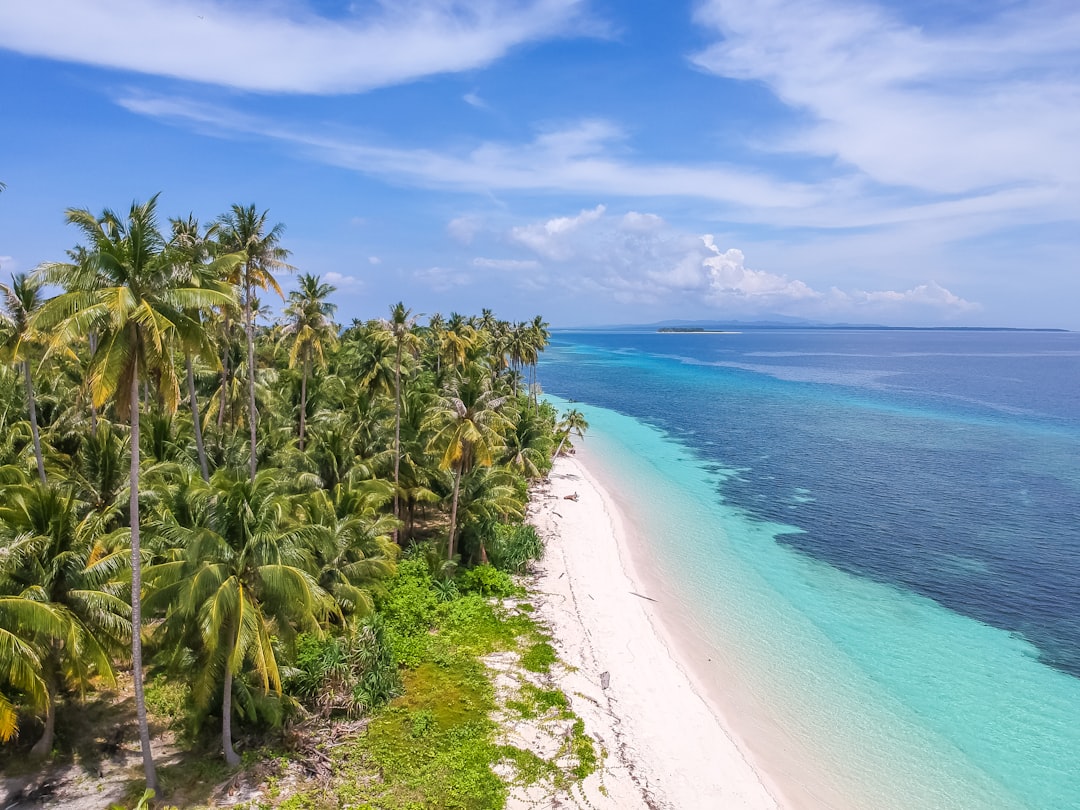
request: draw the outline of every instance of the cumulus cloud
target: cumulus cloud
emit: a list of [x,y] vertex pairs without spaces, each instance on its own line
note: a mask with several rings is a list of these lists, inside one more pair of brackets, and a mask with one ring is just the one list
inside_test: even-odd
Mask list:
[[583,210],[575,216],[554,218],[543,222],[513,228],[510,235],[511,239],[548,258],[555,259],[570,258],[573,250],[573,234],[584,226],[596,221],[602,217],[606,208],[601,204],[590,210]]
[[748,267],[743,252],[736,247],[721,247],[713,234],[694,234],[676,228],[655,214],[632,212],[613,217],[602,204],[570,216],[561,216],[512,228],[508,238],[547,260],[546,277],[573,289],[603,295],[621,303],[655,303],[700,307],[704,302],[720,316],[778,313],[811,317],[838,317],[881,316],[901,319],[914,310],[934,312],[936,316],[946,318],[973,310],[976,306],[933,281],[915,285],[906,291],[818,288],[805,281],[780,273]]
[[340,17],[319,16],[310,8],[204,0],[37,0],[27,3],[0,3],[0,47],[30,55],[196,81],[258,92],[346,94],[402,83],[435,74],[471,70],[490,64],[515,46],[555,36],[602,32],[600,24],[584,17],[584,0],[455,0],[417,0],[363,4]]

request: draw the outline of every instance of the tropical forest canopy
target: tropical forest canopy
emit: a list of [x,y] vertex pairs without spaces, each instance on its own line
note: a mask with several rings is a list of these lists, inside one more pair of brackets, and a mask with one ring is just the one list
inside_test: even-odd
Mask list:
[[442,595],[453,593],[464,569],[493,562],[492,572],[517,570],[539,551],[534,532],[522,525],[529,481],[548,471],[552,457],[586,426],[575,411],[561,420],[537,395],[536,364],[549,336],[543,319],[508,324],[486,309],[478,316],[417,314],[401,303],[388,307],[386,318],[342,326],[334,321],[333,286],[301,273],[280,317],[271,319],[265,301],[282,295],[279,280],[290,268],[283,228],[254,206],[233,206],[212,223],[159,217],[156,197],[122,212],[72,209],[65,214],[78,240],[63,261],[49,262],[4,284],[0,347],[0,739],[11,745],[31,737],[40,756],[52,750],[57,708],[130,669],[148,786],[158,784],[147,729],[143,673],[182,684],[186,712],[196,727],[215,717],[226,761],[237,763],[233,725],[274,724],[296,707],[326,698],[321,673],[304,665],[333,638],[345,649],[364,648],[368,664],[338,709],[362,714],[394,694],[402,655],[379,618],[404,554]]

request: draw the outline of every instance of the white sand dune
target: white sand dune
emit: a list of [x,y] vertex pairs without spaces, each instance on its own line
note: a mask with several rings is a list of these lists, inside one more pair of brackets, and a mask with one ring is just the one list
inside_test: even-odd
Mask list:
[[781,808],[778,792],[753,766],[728,729],[693,687],[691,680],[662,637],[655,608],[634,572],[626,544],[626,528],[611,498],[576,458],[557,458],[548,483],[534,495],[530,518],[548,544],[534,587],[538,617],[550,627],[561,659],[572,668],[559,683],[605,753],[602,770],[583,785],[589,804],[595,808],[678,808]]

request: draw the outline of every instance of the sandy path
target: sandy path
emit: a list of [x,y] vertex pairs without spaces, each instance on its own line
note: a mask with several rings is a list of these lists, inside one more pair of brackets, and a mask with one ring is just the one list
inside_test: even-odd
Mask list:
[[672,655],[652,623],[658,621],[648,595],[632,577],[622,519],[610,498],[576,458],[556,459],[548,485],[535,494],[529,516],[548,544],[535,585],[537,616],[551,628],[561,659],[573,669],[559,681],[589,731],[606,750],[603,772],[587,781],[584,787],[589,803],[596,808],[777,808],[781,806],[720,721],[694,689],[685,671]]

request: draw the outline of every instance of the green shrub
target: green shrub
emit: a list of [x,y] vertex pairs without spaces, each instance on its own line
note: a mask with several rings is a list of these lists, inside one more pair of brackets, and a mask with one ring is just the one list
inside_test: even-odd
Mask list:
[[491,565],[480,565],[466,571],[458,576],[458,587],[464,594],[477,593],[484,596],[508,597],[518,593],[520,589],[515,585],[507,573],[498,569]]
[[489,558],[493,566],[503,571],[514,573],[524,573],[531,561],[542,558],[544,551],[544,544],[533,526],[526,524],[495,524],[493,535],[487,543]]
[[382,618],[376,615],[360,623],[347,636],[321,637],[305,634],[298,639],[295,671],[284,684],[288,693],[299,698],[311,708],[326,716],[342,714],[352,717],[360,716],[383,704],[400,691],[400,681],[395,658],[390,647]]

